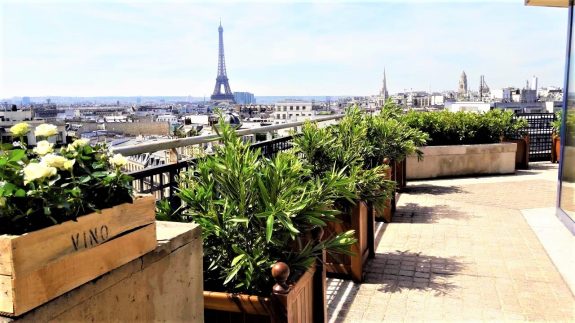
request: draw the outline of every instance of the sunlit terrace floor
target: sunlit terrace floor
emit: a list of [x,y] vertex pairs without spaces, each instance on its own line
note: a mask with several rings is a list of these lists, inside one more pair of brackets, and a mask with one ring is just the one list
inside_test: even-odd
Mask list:
[[[575,321],[575,299],[569,287],[575,268],[573,236],[563,227],[558,225],[553,213],[556,197],[557,165],[546,163],[532,163],[529,171],[518,171],[517,175],[409,182],[406,191],[401,195],[393,224],[377,224],[377,255],[367,266],[365,283],[359,285],[346,280],[329,279],[328,298],[330,322],[427,321],[526,321]],[[559,271],[568,273],[562,276]]]

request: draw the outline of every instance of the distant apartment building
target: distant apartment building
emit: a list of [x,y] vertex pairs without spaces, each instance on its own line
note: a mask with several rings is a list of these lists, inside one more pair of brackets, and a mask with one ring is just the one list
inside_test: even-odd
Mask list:
[[276,102],[274,109],[274,116],[276,120],[287,120],[294,121],[311,118],[314,114],[312,102],[298,101],[285,101],[283,102]]
[[235,102],[238,104],[255,104],[256,100],[254,94],[249,92],[234,92],[233,94]]
[[[516,113],[535,113],[548,112],[549,108],[546,103],[538,100],[538,91],[534,88],[537,83],[537,79],[535,77],[533,83],[531,86],[527,83],[526,87],[522,89],[510,87],[492,90],[491,94],[492,106],[493,108],[510,110]],[[550,106],[551,110],[553,110],[553,106]]]
[[445,110],[452,112],[460,112],[460,111],[481,113],[489,111],[491,108],[491,104],[489,103],[478,101],[449,101],[445,103]]
[[22,106],[30,106],[31,102],[30,97],[24,96],[26,97],[22,97],[22,102],[21,100]]

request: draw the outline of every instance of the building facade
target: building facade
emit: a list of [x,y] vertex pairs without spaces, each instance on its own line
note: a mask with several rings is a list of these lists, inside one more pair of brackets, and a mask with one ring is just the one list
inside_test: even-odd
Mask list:
[[314,114],[313,107],[313,103],[304,101],[285,101],[281,102],[277,102],[275,105],[273,114],[276,120],[280,120],[295,121],[311,118]]
[[256,100],[254,94],[249,92],[235,92],[233,93],[235,101],[238,104],[255,104]]

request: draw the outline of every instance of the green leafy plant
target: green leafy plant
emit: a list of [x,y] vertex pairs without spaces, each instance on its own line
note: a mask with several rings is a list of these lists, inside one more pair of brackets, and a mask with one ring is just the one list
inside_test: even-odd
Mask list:
[[560,135],[562,126],[562,111],[559,111],[555,113],[555,119],[551,124],[554,134],[559,135]]
[[120,155],[111,155],[104,145],[90,146],[87,140],[77,140],[65,147],[57,148],[47,140],[56,134],[55,126],[44,124],[37,127],[35,133],[37,139],[41,139],[33,149],[29,149],[24,142],[23,138],[30,130],[26,123],[20,123],[11,128],[12,136],[19,139],[12,144],[3,144],[0,151],[0,234],[20,234],[40,229],[69,220],[74,220],[80,216],[126,202],[132,202],[131,177],[122,173],[120,168],[126,163],[126,159]]
[[170,219],[182,221],[195,221],[202,226],[204,258],[204,285],[206,290],[240,292],[268,295],[274,282],[270,274],[270,267],[279,260],[287,263],[293,272],[292,279],[307,269],[324,248],[332,252],[348,252],[349,245],[355,242],[352,232],[346,232],[322,242],[309,238],[312,231],[325,226],[327,221],[335,221],[338,212],[332,209],[334,200],[341,197],[351,199],[355,196],[347,189],[351,184],[340,172],[332,171],[321,178],[311,178],[310,171],[293,153],[283,152],[270,159],[262,157],[259,150],[253,150],[236,135],[232,128],[220,119],[219,130],[222,144],[216,148],[215,153],[200,160],[192,170],[182,177],[178,196],[184,201],[180,211],[168,215]]
[[[394,191],[394,182],[386,179],[386,171],[389,166],[381,164],[377,165],[368,162],[370,156],[374,156],[376,147],[372,145],[373,141],[369,137],[368,131],[369,125],[366,121],[366,117],[356,105],[347,109],[345,117],[337,124],[327,128],[319,128],[317,124],[309,122],[305,123],[302,128],[302,133],[294,138],[295,151],[302,157],[302,162],[312,170],[312,175],[320,179],[331,171],[335,170],[341,173],[348,179],[350,192],[352,190],[358,199],[375,203],[382,206]],[[351,206],[349,199],[339,199],[337,203],[340,209],[347,211]]]
[[366,116],[365,121],[367,125],[367,140],[372,148],[371,153],[367,161],[372,166],[382,164],[385,158],[399,162],[405,159],[408,155],[416,153],[420,159],[423,155],[419,147],[425,145],[428,138],[427,134],[417,129],[413,128],[402,122],[399,115],[391,116],[382,109],[382,113],[378,115],[372,115]]
[[410,111],[401,119],[409,126],[429,134],[429,138],[428,145],[455,145],[495,143],[500,142],[502,138],[520,136],[523,134],[523,130],[527,125],[527,121],[522,118],[514,118],[512,111],[492,110],[485,113],[461,112],[452,112],[445,110],[441,111],[428,112]]

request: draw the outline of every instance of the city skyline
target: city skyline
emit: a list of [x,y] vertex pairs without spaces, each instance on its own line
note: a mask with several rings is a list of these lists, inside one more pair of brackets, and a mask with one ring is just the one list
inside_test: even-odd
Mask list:
[[540,86],[563,86],[561,78],[564,62],[564,42],[566,35],[565,13],[561,10],[524,7],[521,1],[499,1],[482,4],[471,1],[429,2],[419,1],[351,4],[301,3],[291,4],[234,3],[121,3],[92,1],[84,4],[62,2],[46,4],[6,2],[2,4],[2,64],[0,72],[0,97],[25,96],[171,96],[209,96],[213,89],[217,68],[218,28],[220,17],[225,31],[227,71],[233,91],[249,91],[257,96],[305,95],[373,95],[379,92],[385,67],[389,93],[407,90],[456,91],[460,73],[464,70],[468,76],[469,89],[478,90],[480,75],[484,75],[489,87],[521,86],[534,75],[539,76]]

